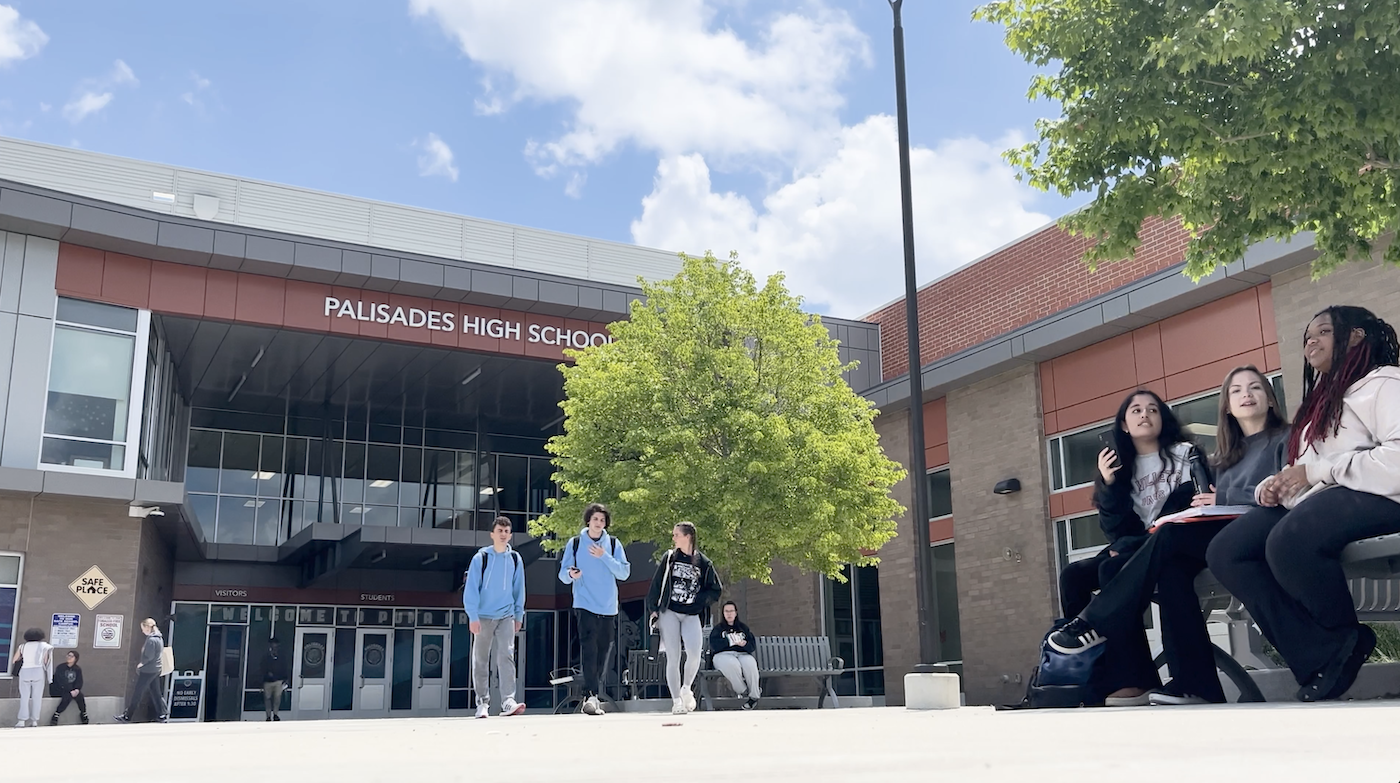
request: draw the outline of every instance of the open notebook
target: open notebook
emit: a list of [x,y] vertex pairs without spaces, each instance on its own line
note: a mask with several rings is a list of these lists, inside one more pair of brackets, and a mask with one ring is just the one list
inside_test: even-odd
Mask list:
[[1240,505],[1236,506],[1205,506],[1192,508],[1181,512],[1160,517],[1152,523],[1152,530],[1164,524],[1200,522],[1200,521],[1233,519],[1253,510],[1255,506]]

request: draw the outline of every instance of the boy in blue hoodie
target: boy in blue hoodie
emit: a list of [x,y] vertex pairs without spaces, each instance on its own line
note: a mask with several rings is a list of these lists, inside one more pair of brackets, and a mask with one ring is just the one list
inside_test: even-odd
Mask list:
[[514,646],[516,634],[523,628],[525,613],[525,578],[523,562],[509,544],[512,534],[512,520],[499,515],[493,522],[491,547],[478,550],[471,562],[464,582],[463,603],[473,636],[472,655],[472,671],[477,703],[476,718],[486,718],[489,714],[489,675],[493,648],[500,694],[502,698],[501,715],[510,716],[524,713],[525,705],[516,701],[516,669]]
[[559,577],[564,584],[571,584],[581,650],[584,700],[581,711],[590,715],[601,715],[604,711],[596,696],[601,690],[616,629],[616,617],[618,613],[618,581],[624,581],[630,576],[630,567],[624,546],[606,532],[611,514],[603,504],[588,505],[583,516],[586,527],[566,544],[561,557]]

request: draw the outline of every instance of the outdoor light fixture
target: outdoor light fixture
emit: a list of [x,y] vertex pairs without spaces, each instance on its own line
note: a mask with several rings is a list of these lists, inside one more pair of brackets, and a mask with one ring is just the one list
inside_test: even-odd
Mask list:
[[254,500],[250,499],[243,503],[244,507],[253,508],[260,508],[267,502],[263,500]]
[[480,376],[482,371],[479,366],[470,373],[461,381],[461,385],[465,386]]
[[1021,485],[1018,478],[1010,478],[997,483],[994,488],[994,494],[1001,495],[1010,495],[1021,491]]
[[276,473],[268,471],[260,471],[252,473],[251,478],[255,480],[269,480],[275,477]]
[[226,401],[231,403],[246,382],[248,375],[244,373],[228,396]]
[[393,485],[395,481],[381,479],[373,481],[368,485],[372,488],[386,488]]
[[387,550],[381,550],[370,558],[369,563],[373,564],[381,561],[387,558]]

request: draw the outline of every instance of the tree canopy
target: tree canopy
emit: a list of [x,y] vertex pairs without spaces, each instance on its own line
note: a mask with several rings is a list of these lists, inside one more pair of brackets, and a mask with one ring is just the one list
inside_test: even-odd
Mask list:
[[[1029,96],[1059,102],[1063,116],[1038,123],[1038,138],[1007,157],[1034,186],[1064,194],[1093,192],[1093,202],[1063,221],[1066,228],[1097,240],[1085,259],[1092,264],[1130,256],[1138,244],[1138,230],[1146,217],[1180,218],[1193,237],[1187,251],[1188,273],[1197,279],[1241,257],[1252,242],[1313,230],[1320,255],[1313,270],[1319,275],[1350,259],[1371,256],[1373,242],[1400,221],[1400,0],[997,0],[977,10],[976,17],[1005,25],[1008,46],[1047,71],[1033,78]],[[1389,246],[1385,260],[1400,264],[1400,241]]]
[[883,455],[873,424],[875,408],[846,385],[836,343],[816,316],[805,314],[777,274],[762,286],[732,259],[723,263],[707,253],[703,258],[682,256],[683,270],[672,280],[642,285],[646,300],[633,303],[629,320],[610,325],[613,342],[568,353],[574,364],[561,366],[565,381],[564,432],[548,442],[562,491],[548,515],[531,523],[532,534],[556,533],[555,547],[582,528],[582,511],[590,502],[604,502],[612,512],[612,532],[624,541],[648,541],[669,549],[673,524],[689,520],[698,527],[700,547],[729,578],[769,579],[774,560],[836,577],[845,563],[863,564],[875,561],[866,555],[896,535],[895,518],[904,511],[888,492],[906,472]]

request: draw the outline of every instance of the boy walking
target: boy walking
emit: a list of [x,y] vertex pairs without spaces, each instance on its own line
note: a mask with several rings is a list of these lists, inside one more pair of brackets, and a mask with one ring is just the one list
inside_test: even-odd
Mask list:
[[585,528],[566,544],[561,557],[559,577],[564,584],[571,584],[581,650],[584,700],[581,711],[590,715],[602,715],[604,711],[598,700],[609,663],[612,643],[616,633],[616,619],[618,612],[618,581],[624,581],[630,576],[630,567],[624,546],[606,532],[611,514],[604,505],[595,503],[588,506],[584,513]]
[[476,718],[487,718],[489,714],[490,663],[494,660],[502,702],[500,714],[506,717],[524,713],[525,705],[516,701],[516,669],[514,646],[516,634],[523,628],[525,615],[525,574],[521,557],[511,548],[512,522],[508,517],[498,516],[493,522],[491,547],[479,550],[471,561],[464,583],[463,603],[473,637],[472,671],[477,703]]

